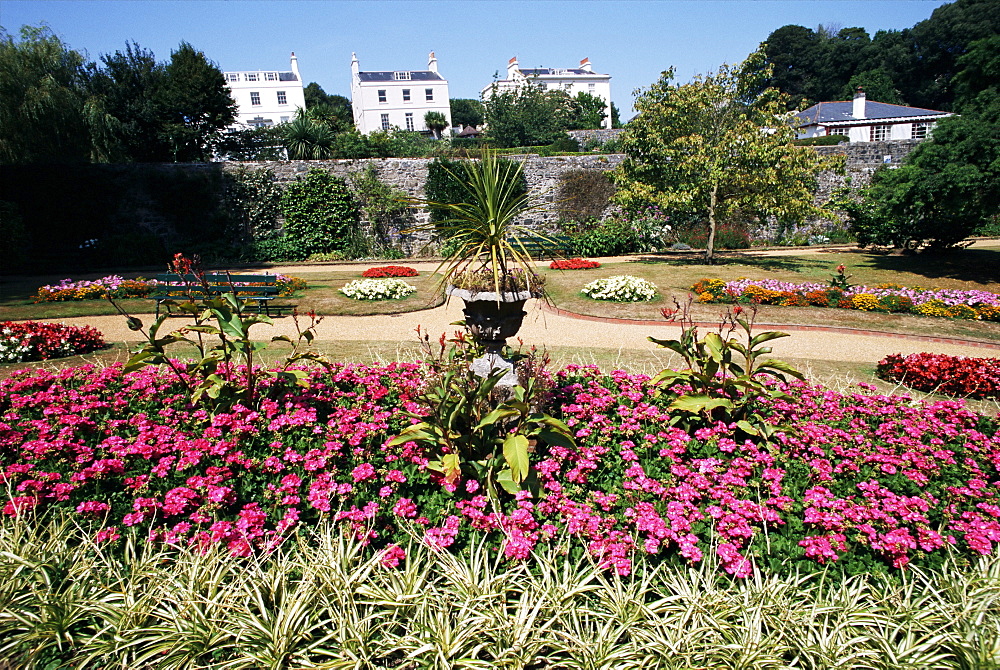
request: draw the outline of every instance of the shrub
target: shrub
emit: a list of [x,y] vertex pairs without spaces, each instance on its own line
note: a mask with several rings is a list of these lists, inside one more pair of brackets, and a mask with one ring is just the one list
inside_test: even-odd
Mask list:
[[560,176],[557,197],[557,212],[559,216],[577,222],[582,222],[600,217],[608,206],[610,199],[616,192],[615,186],[604,171],[579,169],[566,172]]
[[382,279],[364,279],[351,281],[339,290],[342,294],[356,300],[382,300],[403,298],[416,291],[416,288],[400,279],[392,278]]
[[9,363],[51,359],[88,353],[108,346],[100,332],[90,326],[78,327],[52,323],[8,321],[0,324],[0,363]]
[[562,270],[585,269],[593,269],[601,267],[601,263],[596,261],[579,258],[554,260],[549,265],[550,269]]
[[898,354],[888,356],[877,364],[877,376],[887,381],[903,384],[916,390],[970,398],[1000,398],[1000,358],[971,358],[928,353],[915,353],[904,357]]
[[570,243],[573,253],[586,257],[595,257],[616,256],[639,252],[641,248],[641,239],[638,231],[626,221],[614,217],[603,222],[594,229],[570,236]]
[[235,173],[226,175],[227,181],[225,200],[233,229],[230,237],[239,240],[259,240],[277,234],[281,209],[281,198],[282,190],[276,181],[274,173],[266,168],[251,170],[241,166]]
[[281,197],[281,207],[285,222],[285,241],[301,259],[311,254],[350,249],[358,245],[360,213],[359,206],[344,181],[323,170],[311,169],[306,176],[288,185]]
[[362,277],[369,278],[411,277],[418,276],[418,272],[413,268],[405,266],[382,266],[365,269],[362,274]]
[[620,302],[636,302],[653,300],[657,294],[657,287],[647,280],[627,275],[618,275],[596,280],[585,285],[581,292],[593,299]]

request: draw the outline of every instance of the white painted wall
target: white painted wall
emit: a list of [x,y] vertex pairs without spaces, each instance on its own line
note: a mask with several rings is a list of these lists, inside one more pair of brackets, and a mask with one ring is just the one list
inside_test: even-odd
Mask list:
[[[238,106],[236,126],[244,127],[253,124],[254,119],[259,117],[265,120],[264,125],[273,125],[293,119],[298,109],[305,109],[304,88],[294,52],[291,57],[291,72],[295,77],[294,81],[280,81],[280,71],[267,71],[261,70],[225,72],[224,77],[232,95]],[[279,102],[279,91],[284,93],[284,103]],[[254,92],[259,103],[254,105]]]
[[[351,97],[355,125],[360,133],[367,134],[383,129],[382,115],[388,115],[388,126],[408,130],[407,115],[412,115],[413,132],[429,131],[424,122],[426,112],[434,111],[443,114],[448,123],[442,134],[449,134],[451,126],[450,101],[447,79],[432,80],[406,79],[382,81],[361,81],[358,61],[355,56],[352,61]],[[437,62],[432,52],[429,58],[428,70],[437,72]],[[385,91],[385,102],[380,101],[379,91]],[[405,91],[409,91],[409,100],[405,99]]]

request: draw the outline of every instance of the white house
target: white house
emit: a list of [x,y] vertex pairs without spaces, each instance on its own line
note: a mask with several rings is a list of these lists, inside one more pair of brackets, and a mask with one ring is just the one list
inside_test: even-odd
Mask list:
[[806,138],[840,134],[850,143],[908,139],[923,139],[927,137],[937,121],[953,114],[946,112],[871,101],[867,101],[864,91],[860,86],[852,101],[820,102],[795,115],[798,123],[798,138]]
[[547,68],[524,69],[519,67],[516,55],[508,61],[507,78],[491,83],[482,89],[481,96],[485,102],[492,96],[494,90],[501,92],[515,89],[525,85],[533,85],[543,90],[561,90],[573,97],[582,92],[601,98],[605,103],[605,116],[602,127],[610,129],[612,125],[610,82],[612,76],[594,72],[589,58],[582,59],[578,67],[565,69]]
[[434,51],[429,53],[427,70],[360,71],[358,57],[352,53],[351,72],[351,98],[355,125],[359,132],[367,134],[377,130],[388,130],[394,127],[411,131],[424,132],[429,130],[424,121],[425,114],[432,111],[441,113],[447,121],[446,132],[451,126],[450,99],[447,80],[440,76]]
[[232,95],[238,106],[237,125],[243,127],[247,126],[256,127],[269,126],[292,120],[298,108],[305,108],[304,89],[299,72],[297,59],[293,51],[290,58],[290,71],[251,71],[225,72],[224,76]]

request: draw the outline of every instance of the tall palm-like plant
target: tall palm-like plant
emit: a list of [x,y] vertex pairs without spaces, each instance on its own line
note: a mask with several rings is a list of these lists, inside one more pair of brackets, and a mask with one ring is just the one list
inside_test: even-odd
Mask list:
[[429,111],[424,115],[424,122],[427,128],[431,130],[435,139],[440,139],[442,131],[447,127],[448,123],[447,118],[441,112]]
[[442,203],[423,200],[412,201],[418,205],[437,208],[447,214],[448,218],[419,226],[414,230],[425,229],[434,230],[448,242],[448,252],[437,270],[442,273],[442,283],[479,291],[492,289],[499,295],[506,292],[528,291],[540,296],[542,289],[541,281],[534,273],[532,256],[521,241],[522,237],[530,236],[545,243],[554,244],[552,240],[515,222],[517,217],[542,206],[529,195],[518,188],[523,170],[523,164],[500,159],[494,151],[484,150],[481,160],[464,162],[460,171],[448,172],[458,180],[467,195],[462,203]]
[[299,115],[293,121],[281,125],[283,139],[288,152],[289,159],[296,160],[307,160],[324,159],[332,157],[333,151],[332,145],[335,135],[327,126],[316,122],[303,115]]

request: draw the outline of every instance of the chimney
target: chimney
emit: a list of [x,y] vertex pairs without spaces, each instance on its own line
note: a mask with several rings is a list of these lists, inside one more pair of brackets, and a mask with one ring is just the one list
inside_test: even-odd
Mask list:
[[507,68],[507,79],[513,79],[515,72],[517,72],[519,68],[518,65],[518,61],[516,55],[509,60]]
[[298,63],[297,57],[294,52],[291,52],[290,61],[291,70],[296,76],[300,81],[301,79],[299,72]]
[[357,75],[359,72],[359,62],[356,53],[352,52],[351,70],[353,75]]
[[428,59],[428,70],[434,73],[438,73],[438,64],[434,51],[430,51]]
[[581,60],[578,68],[592,74],[593,71],[591,63],[587,57]]
[[866,96],[863,88],[859,86],[853,98],[853,103],[852,116],[856,119],[862,119],[866,118],[865,112],[866,102]]

